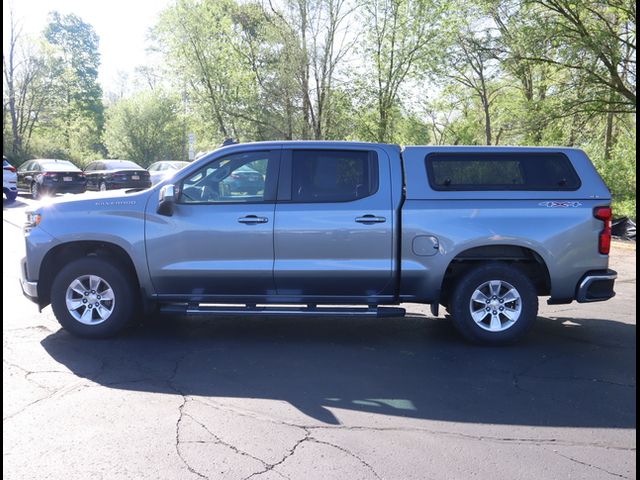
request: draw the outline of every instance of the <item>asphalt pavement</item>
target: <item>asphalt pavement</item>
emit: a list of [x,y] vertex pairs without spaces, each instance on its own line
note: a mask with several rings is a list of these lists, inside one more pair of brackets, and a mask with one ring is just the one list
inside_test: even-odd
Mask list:
[[543,306],[532,334],[521,344],[500,349],[465,344],[445,317],[433,318],[425,306],[409,305],[406,319],[316,318],[196,318],[160,316],[111,340],[80,340],[61,330],[49,307],[38,313],[37,307],[22,296],[18,283],[18,261],[25,251],[21,231],[25,208],[34,201],[20,197],[15,204],[3,207],[3,479],[319,479],[585,479],[636,478],[636,243],[614,243],[611,266],[619,272],[616,298],[604,303]]

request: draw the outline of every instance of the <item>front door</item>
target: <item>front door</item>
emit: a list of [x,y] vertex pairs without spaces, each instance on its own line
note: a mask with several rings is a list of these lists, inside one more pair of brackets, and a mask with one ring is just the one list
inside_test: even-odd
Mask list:
[[274,259],[273,238],[275,199],[280,150],[237,153],[204,163],[201,168],[176,178],[177,200],[172,217],[156,214],[157,201],[149,202],[146,221],[146,248],[151,279],[158,294],[183,297],[188,296],[201,301],[229,300],[238,297],[274,295],[273,264]]
[[389,180],[389,160],[384,151],[348,149],[296,149],[283,152],[274,237],[275,241],[275,259],[274,274],[278,294],[287,297],[290,301],[310,299],[329,300],[335,297],[372,298],[381,294],[392,280],[393,236],[393,218],[391,188]]

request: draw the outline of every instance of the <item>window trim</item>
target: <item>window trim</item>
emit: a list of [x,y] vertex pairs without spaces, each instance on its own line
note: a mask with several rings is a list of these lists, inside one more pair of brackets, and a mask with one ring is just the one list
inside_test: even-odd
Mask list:
[[[451,152],[442,152],[431,152],[426,155],[424,160],[429,184],[434,191],[445,192],[472,192],[476,191],[485,192],[527,191],[536,192],[559,191],[557,192],[578,191],[582,186],[582,181],[568,156],[562,152]],[[577,182],[575,187],[571,187],[535,188],[525,185],[467,185],[454,185],[450,187],[440,185],[435,182],[435,174],[433,168],[433,158],[442,155],[453,155],[458,156],[462,159],[467,156],[471,161],[473,156],[488,158],[493,157],[494,162],[496,157],[515,157],[527,155],[532,156],[537,156],[552,155],[560,157],[569,167]]]
[[[281,151],[278,149],[261,150],[234,152],[234,153],[213,159],[205,163],[193,172],[186,175],[177,180],[174,185],[180,185],[180,193],[176,201],[177,205],[191,206],[212,205],[252,205],[275,204],[277,193],[277,184],[281,162],[280,155]],[[258,201],[249,201],[245,202],[241,201],[219,202],[212,201],[192,202],[182,202],[181,200],[184,181],[190,176],[194,175],[198,172],[215,162],[220,162],[230,157],[243,154],[253,154],[266,153],[268,162],[265,177],[265,199],[267,195],[271,198]]]
[[[277,194],[277,202],[289,204],[340,204],[356,202],[376,195],[380,190],[380,157],[377,151],[370,149],[352,149],[330,148],[292,148],[283,150],[281,166]],[[365,153],[373,157],[375,165],[375,174],[376,180],[375,189],[365,196],[359,198],[347,200],[321,201],[323,200],[311,201],[303,201],[293,200],[292,190],[293,192],[293,153],[305,151],[320,152],[354,152]]]

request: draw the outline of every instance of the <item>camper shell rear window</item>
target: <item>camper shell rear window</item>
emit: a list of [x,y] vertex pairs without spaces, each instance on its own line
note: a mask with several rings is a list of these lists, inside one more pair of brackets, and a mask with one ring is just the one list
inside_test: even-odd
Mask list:
[[567,156],[563,153],[539,152],[508,153],[504,152],[435,152],[427,155],[425,160],[430,185],[436,191],[494,191],[498,190],[519,191],[573,191],[580,188],[581,181]]

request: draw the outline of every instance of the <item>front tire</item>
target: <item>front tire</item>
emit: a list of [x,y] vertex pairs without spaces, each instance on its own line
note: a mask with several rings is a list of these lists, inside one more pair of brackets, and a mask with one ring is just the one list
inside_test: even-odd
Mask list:
[[74,261],[63,267],[53,280],[51,291],[51,303],[53,311],[61,326],[76,336],[91,338],[105,338],[117,334],[132,320],[136,311],[135,292],[135,285],[130,276],[124,273],[122,267],[111,259],[102,257],[86,257]]
[[462,335],[471,342],[489,345],[501,345],[513,343],[523,338],[532,327],[537,317],[538,309],[538,300],[536,288],[530,279],[517,267],[504,263],[489,263],[473,268],[458,281],[449,302],[451,315],[455,326]]

